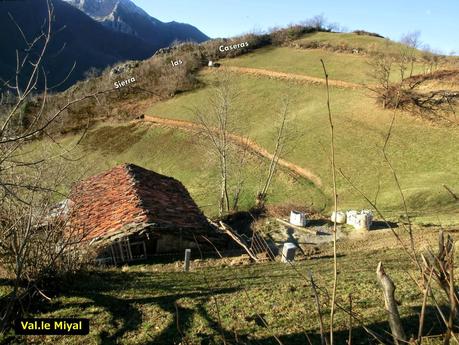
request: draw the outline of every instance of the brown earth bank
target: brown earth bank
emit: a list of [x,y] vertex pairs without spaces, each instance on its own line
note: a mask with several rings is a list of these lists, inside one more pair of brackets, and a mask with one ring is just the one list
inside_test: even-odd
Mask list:
[[[224,66],[223,68],[210,70],[204,70],[206,74],[216,70],[226,71],[234,73],[245,74],[256,76],[260,76],[284,80],[300,82],[311,84],[321,84],[325,85],[326,81],[324,78],[318,78],[301,74],[297,74],[280,72],[264,69],[252,68],[229,66]],[[364,85],[355,83],[348,82],[337,80],[329,80],[329,85],[342,88],[356,89],[360,89],[365,87]]]
[[[150,122],[155,124],[197,132],[203,128],[200,125],[192,122],[180,120],[167,119],[165,118],[154,116],[144,116],[144,121]],[[283,159],[279,159],[278,165],[287,169],[295,174],[307,179],[314,183],[317,187],[321,187],[322,183],[321,179],[315,174],[307,168],[301,167],[293,163]],[[272,160],[273,155],[256,143],[248,138],[231,133],[229,136],[230,140],[235,144],[239,146],[246,146],[251,152],[260,156]]]

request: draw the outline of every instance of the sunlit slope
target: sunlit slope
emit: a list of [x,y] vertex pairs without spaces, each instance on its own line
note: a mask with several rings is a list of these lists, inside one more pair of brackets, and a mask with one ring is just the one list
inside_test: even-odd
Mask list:
[[[311,170],[322,178],[324,191],[331,196],[331,178],[329,158],[329,131],[326,104],[326,92],[324,86],[299,84],[267,78],[233,74],[233,82],[240,95],[239,101],[244,105],[236,116],[252,140],[273,151],[275,130],[273,125],[281,99],[287,94],[290,99],[290,113],[293,118],[296,135],[294,148],[287,153],[286,159]],[[383,162],[382,147],[393,115],[392,111],[383,110],[377,106],[366,90],[357,90],[333,88],[331,92],[331,105],[335,123],[337,167],[372,199],[376,199],[381,208],[398,212],[401,205],[400,196],[387,165]],[[443,183],[459,190],[459,173],[457,169],[459,146],[459,133],[457,129],[430,125],[406,114],[398,113],[388,149],[388,155],[397,172],[409,205],[413,211],[450,212],[454,209],[453,201],[444,188]],[[210,97],[210,86],[178,96],[171,100],[154,105],[146,113],[158,116],[194,121],[192,107],[202,107]],[[344,207],[354,207],[367,205],[357,193],[340,175],[338,183],[340,204]],[[210,84],[221,71],[201,76],[204,83]]]
[[[294,265],[287,265],[277,262],[236,266],[241,258],[231,258],[208,262],[192,261],[191,271],[184,275],[179,264],[153,265],[141,263],[120,268],[102,269],[83,273],[72,283],[63,282],[66,293],[53,298],[46,307],[34,313],[34,317],[51,318],[74,317],[91,317],[91,334],[86,337],[72,337],[71,345],[90,345],[104,343],[114,343],[122,345],[153,344],[179,344],[186,333],[187,344],[223,344],[220,329],[224,332],[228,344],[237,335],[239,345],[251,343],[267,345],[278,344],[273,337],[274,333],[284,345],[321,344],[315,311],[316,306],[314,296],[305,281],[305,272],[313,272],[315,283],[323,289],[332,286],[333,272],[333,253],[329,247],[320,247],[320,252],[308,260],[297,260]],[[337,295],[343,306],[348,295],[352,294],[352,311],[364,321],[366,327],[383,335],[389,331],[382,292],[375,279],[375,267],[379,261],[384,262],[384,267],[397,285],[397,295],[402,302],[398,308],[407,334],[416,334],[422,297],[416,285],[419,271],[403,251],[393,235],[386,231],[374,231],[361,238],[338,242],[339,283],[337,287]],[[337,344],[345,344],[348,339],[348,314],[338,308],[335,321],[335,338]],[[422,248],[436,241],[437,233],[429,228],[415,232],[417,246]],[[372,344],[368,334],[360,324],[354,324],[352,329],[353,345]],[[426,331],[443,322],[428,307],[425,321]],[[69,345],[68,337],[40,337],[40,344]],[[422,344],[441,344],[441,338],[434,339],[435,330]],[[262,315],[269,327],[254,321],[250,315]],[[444,296],[435,283],[432,290],[440,297]],[[177,331],[177,318],[180,322],[180,331]],[[404,242],[409,240],[402,234]],[[218,300],[219,309],[215,307]]]
[[[396,55],[400,53],[400,51],[407,48],[406,46],[400,43],[384,38],[368,35],[359,35],[355,33],[344,33],[322,32],[315,32],[304,36],[304,37],[295,41],[296,44],[301,45],[308,43],[319,43],[319,45],[325,45],[337,49],[346,50],[350,48],[359,50],[359,53],[372,52],[382,52]],[[422,52],[416,49],[415,53],[417,57],[421,56]]]
[[[323,78],[324,74],[320,60],[324,59],[328,72],[333,79],[362,84],[369,84],[375,82],[372,76],[372,68],[369,63],[370,55],[365,53],[372,51],[400,54],[401,49],[408,49],[401,44],[377,37],[348,34],[319,32],[307,35],[303,38],[293,42],[290,47],[268,47],[256,50],[249,54],[232,59],[225,59],[221,61],[223,65],[232,66],[266,69],[278,72],[293,73]],[[311,42],[328,45],[331,49],[307,49],[295,48]],[[414,70],[414,74],[423,72],[423,66],[417,62]],[[392,76],[394,80],[399,77],[399,70],[394,66]],[[351,48],[361,49],[359,53],[354,54],[344,49]],[[418,50],[415,55],[421,55]]]
[[[79,158],[78,165],[81,169],[75,169],[74,176],[68,176],[69,180],[78,180],[84,177],[93,175],[124,163],[133,163],[179,180],[185,185],[197,203],[207,215],[214,216],[218,210],[218,194],[219,178],[217,166],[205,144],[190,133],[170,128],[156,127],[149,124],[138,124],[123,125],[101,125],[89,131],[80,144],[68,154],[68,158]],[[303,204],[312,203],[319,209],[325,206],[327,201],[323,193],[306,180],[293,176],[283,169],[273,185],[272,192],[269,199],[269,203],[288,202]],[[250,155],[249,163],[245,166],[244,173],[245,182],[240,203],[241,210],[253,206],[263,178],[268,170],[268,162],[257,157]],[[47,141],[34,143],[32,149],[37,154],[43,151],[43,147],[58,149]],[[72,147],[74,143],[80,139],[81,135],[69,136],[61,143],[62,147]],[[235,176],[234,171],[230,170],[231,176]],[[235,192],[231,187],[230,192]]]

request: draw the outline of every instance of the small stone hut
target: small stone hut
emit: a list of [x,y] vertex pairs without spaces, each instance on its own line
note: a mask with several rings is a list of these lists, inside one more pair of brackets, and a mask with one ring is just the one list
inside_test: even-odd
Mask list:
[[115,167],[111,170],[89,178],[74,186],[70,199],[74,206],[69,217],[69,226],[73,229],[72,233],[84,234],[83,242],[97,248],[98,261],[116,264],[147,258],[158,254],[182,252],[185,248],[197,248],[196,240],[201,245],[205,246],[207,242],[199,235],[204,235],[209,239],[219,240],[216,231],[211,228],[207,220],[182,183],[177,180],[140,167],[132,164],[126,164]]

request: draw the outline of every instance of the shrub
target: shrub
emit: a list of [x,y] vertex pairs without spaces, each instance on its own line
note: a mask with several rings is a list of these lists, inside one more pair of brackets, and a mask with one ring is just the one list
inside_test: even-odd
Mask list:
[[372,36],[374,37],[385,38],[385,37],[377,33],[374,33],[363,30],[357,30],[353,31],[354,34],[361,35]]
[[308,26],[296,25],[292,25],[288,27],[281,29],[273,29],[270,34],[270,39],[271,37],[272,44],[280,46],[302,37],[304,34],[314,32],[318,29]]

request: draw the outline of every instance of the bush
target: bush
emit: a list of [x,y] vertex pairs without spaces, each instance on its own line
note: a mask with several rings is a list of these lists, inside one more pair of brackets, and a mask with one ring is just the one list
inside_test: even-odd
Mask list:
[[274,29],[270,32],[270,36],[272,44],[280,46],[284,45],[292,41],[301,38],[305,34],[315,32],[320,30],[316,28],[311,26],[293,25],[286,28],[280,29]]
[[[239,36],[229,39],[217,39],[206,42],[202,44],[202,50],[203,56],[207,66],[207,61],[212,60],[216,60],[220,58],[232,58],[246,54],[258,48],[271,44],[271,40],[269,36],[264,34],[260,35],[252,34],[244,34],[246,35]],[[244,46],[236,49],[225,51],[223,54],[220,50],[220,46],[229,46],[236,45],[242,43],[248,43]]]
[[363,30],[357,30],[353,31],[354,34],[361,35],[372,36],[374,37],[385,38],[385,37],[377,33],[374,33]]
[[294,42],[290,44],[290,46],[299,49],[323,49],[335,52],[352,53],[359,53],[357,54],[367,53],[367,50],[363,48],[356,48],[348,45],[347,43],[343,42],[337,45],[333,45],[326,42],[321,42],[313,40],[313,41],[298,42]]

